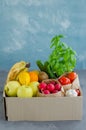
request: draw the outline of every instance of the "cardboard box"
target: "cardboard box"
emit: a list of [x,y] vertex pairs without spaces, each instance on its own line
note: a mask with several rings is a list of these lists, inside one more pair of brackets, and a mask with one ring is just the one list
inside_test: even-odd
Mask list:
[[39,97],[25,98],[11,97],[7,97],[6,98],[5,93],[3,93],[4,105],[5,112],[5,116],[6,120],[11,121],[50,121],[67,120],[81,120],[82,118],[82,116],[83,96],[81,92],[81,96],[75,97]]

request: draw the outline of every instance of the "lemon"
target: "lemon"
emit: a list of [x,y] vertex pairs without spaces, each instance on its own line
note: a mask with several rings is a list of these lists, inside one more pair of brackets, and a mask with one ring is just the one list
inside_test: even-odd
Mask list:
[[19,73],[18,77],[18,81],[19,81],[21,85],[28,85],[30,82],[30,76],[28,72],[23,71]]

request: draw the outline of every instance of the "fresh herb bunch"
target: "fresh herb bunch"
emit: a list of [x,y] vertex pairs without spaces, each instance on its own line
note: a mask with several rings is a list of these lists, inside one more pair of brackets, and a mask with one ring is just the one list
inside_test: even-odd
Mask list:
[[49,47],[53,49],[51,54],[49,55],[48,60],[44,62],[44,64],[40,61],[42,60],[37,60],[36,63],[39,68],[41,71],[45,71],[47,74],[48,72],[49,78],[56,78],[60,76],[66,72],[70,72],[73,71],[76,65],[76,53],[72,48],[67,46],[67,44],[66,44],[60,40],[60,39],[64,37],[63,35],[60,35],[53,37],[51,41],[51,46]]

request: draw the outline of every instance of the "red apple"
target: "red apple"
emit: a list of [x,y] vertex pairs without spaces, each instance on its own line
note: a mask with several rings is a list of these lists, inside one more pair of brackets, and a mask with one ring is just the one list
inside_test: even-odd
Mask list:
[[59,91],[61,90],[61,85],[57,83],[55,86],[55,89]]
[[50,82],[47,86],[47,88],[50,92],[54,92],[53,91],[55,88],[56,87],[52,84]]
[[39,84],[39,90],[42,91],[46,89],[47,84],[43,82]]
[[41,93],[47,94],[50,94],[49,90],[45,90]]

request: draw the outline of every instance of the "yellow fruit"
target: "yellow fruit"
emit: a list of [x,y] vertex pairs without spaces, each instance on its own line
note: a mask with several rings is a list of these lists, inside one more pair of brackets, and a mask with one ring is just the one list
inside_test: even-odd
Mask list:
[[21,61],[16,63],[11,67],[11,68],[8,73],[6,81],[6,83],[13,80],[16,80],[18,74],[22,71],[29,68],[30,67],[30,63],[24,62],[26,61]]
[[33,91],[33,95],[34,97],[37,96],[38,89],[39,83],[40,82],[34,81],[32,82],[30,82],[29,87],[31,87]]
[[33,91],[31,87],[29,85],[29,87],[25,85],[22,85],[22,87],[19,87],[17,91],[17,96],[21,98],[31,98],[33,95]]
[[17,81],[10,81],[5,85],[4,90],[6,95],[10,97],[16,97],[17,95],[17,89],[20,87],[20,83]]
[[26,73],[28,70],[28,68],[25,68],[19,72],[16,77],[15,80],[19,80],[18,79],[20,73],[25,71]]
[[18,76],[18,80],[20,83],[20,84],[24,85],[28,85],[30,82],[30,76],[28,72],[23,71],[21,72],[20,72]]

